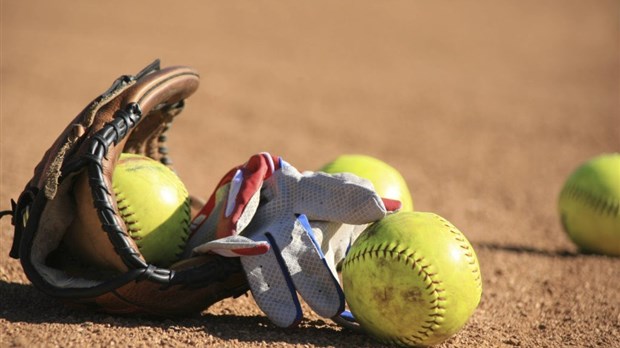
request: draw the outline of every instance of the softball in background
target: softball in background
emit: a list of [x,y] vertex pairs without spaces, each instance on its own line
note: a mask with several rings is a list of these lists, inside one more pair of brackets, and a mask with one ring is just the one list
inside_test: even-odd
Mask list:
[[560,193],[558,205],[562,224],[567,234],[582,251],[616,256],[620,256],[620,153],[600,155],[582,164],[569,176]]
[[186,188],[178,176],[169,168],[159,162],[145,156],[123,153],[118,161],[113,173],[112,184],[119,211],[130,235],[136,243],[146,262],[165,267],[177,260],[178,256],[183,250],[188,235],[191,215],[189,195]]
[[380,160],[370,156],[349,154],[351,155],[342,155],[322,167],[319,171],[325,172],[330,174],[348,172],[371,181],[378,195],[384,198],[395,199],[399,200],[402,205],[401,211],[413,211],[413,201],[408,187],[403,177],[395,168]]
[[342,269],[343,286],[346,300],[352,313],[362,329],[381,342],[406,346],[427,346],[441,343],[455,334],[464,326],[480,302],[482,293],[481,274],[475,251],[464,235],[452,224],[436,214],[424,212],[399,212],[388,216],[370,226],[355,241],[344,261]]

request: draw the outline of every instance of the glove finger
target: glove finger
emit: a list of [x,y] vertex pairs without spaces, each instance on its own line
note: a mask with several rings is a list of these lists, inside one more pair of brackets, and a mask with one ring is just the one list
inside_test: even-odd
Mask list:
[[224,238],[218,239],[205,243],[194,248],[193,251],[196,254],[203,254],[211,252],[228,257],[234,257],[256,255],[264,254],[271,248],[267,242],[255,241],[245,237],[237,235]]
[[226,199],[226,207],[218,223],[216,235],[220,238],[239,233],[244,229],[251,220],[257,210],[259,202],[261,188],[265,179],[271,176],[275,170],[279,169],[279,158],[272,156],[268,153],[260,153],[250,157],[246,163],[230,171],[225,178],[229,181],[230,188]]
[[302,198],[295,201],[294,211],[299,214],[304,214],[311,220],[335,221],[350,224],[363,224],[379,220],[387,214],[387,210],[383,201],[376,193],[370,181],[348,173],[334,174],[328,174],[320,172],[305,172],[296,187],[296,196]]
[[205,205],[200,211],[198,215],[208,217],[213,215],[215,207],[224,201],[225,207],[219,214],[219,220],[217,226],[217,238],[223,238],[234,234],[238,234],[249,222],[257,209],[260,190],[265,179],[271,176],[275,170],[279,170],[281,163],[279,157],[272,156],[267,153],[259,153],[251,157],[245,164],[236,167],[227,172],[221,180]]
[[207,202],[200,210],[191,223],[189,235],[184,254],[188,257],[196,247],[209,241],[239,234],[250,222],[255,214],[260,202],[260,190],[264,179],[272,175],[275,170],[279,169],[282,162],[278,157],[271,156],[267,153],[261,153],[251,157],[244,165],[236,167],[227,172],[221,180]]
[[[252,219],[256,212],[260,201],[260,190],[254,191],[254,188],[248,190],[243,187],[243,179],[237,178],[232,183],[226,201],[226,208],[223,212],[223,215],[219,218],[216,230],[216,235],[221,238],[228,235],[241,233]],[[239,192],[241,189],[245,190],[242,194],[248,197],[242,198],[240,203]]]
[[290,276],[282,259],[276,245],[272,245],[270,249],[267,253],[255,256],[249,256],[240,258],[243,267],[253,296],[258,306],[274,324],[280,327],[291,327],[297,325],[301,320],[303,316],[303,312]]
[[300,215],[297,219],[288,241],[279,240],[287,245],[280,245],[282,258],[291,275],[295,287],[300,295],[315,312],[321,316],[329,318],[339,314],[344,310],[345,301],[343,292],[336,275],[330,268],[310,225],[305,215]]
[[343,224],[325,221],[310,221],[315,236],[315,240],[320,241],[321,250],[325,257],[332,272],[336,274],[338,264],[344,259],[350,247],[360,234],[369,224],[357,225]]

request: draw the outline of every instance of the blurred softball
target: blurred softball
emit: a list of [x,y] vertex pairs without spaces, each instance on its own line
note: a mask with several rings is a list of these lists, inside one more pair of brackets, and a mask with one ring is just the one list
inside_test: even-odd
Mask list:
[[339,173],[348,172],[371,181],[379,196],[386,198],[399,200],[402,204],[401,211],[413,211],[413,201],[408,187],[402,175],[393,167],[379,159],[364,155],[354,155],[342,155],[325,165],[319,170],[328,173]]
[[112,181],[113,190],[116,197],[118,209],[130,235],[135,241],[146,261],[161,266],[167,266],[174,262],[183,250],[189,231],[190,220],[191,216],[188,191],[178,176],[169,168],[159,162],[145,156],[123,153],[120,158],[114,170]]
[[424,212],[399,212],[388,216],[372,225],[362,233],[352,246],[343,264],[342,275],[345,297],[351,311],[363,330],[382,342],[407,346],[426,346],[441,343],[455,334],[464,326],[478,305],[482,294],[481,275],[477,258],[473,248],[464,235],[452,224],[436,214]]
[[620,256],[620,153],[604,154],[591,159],[581,165],[569,176],[560,193],[558,205],[562,224],[567,234],[582,251],[616,256]]

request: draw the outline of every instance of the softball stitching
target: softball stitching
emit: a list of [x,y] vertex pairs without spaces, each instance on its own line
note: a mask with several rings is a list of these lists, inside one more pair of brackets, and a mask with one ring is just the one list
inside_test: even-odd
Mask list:
[[445,291],[441,286],[441,281],[436,278],[437,274],[428,271],[429,264],[424,264],[424,256],[416,256],[416,252],[408,249],[397,251],[398,245],[390,247],[388,244],[381,244],[367,247],[355,253],[343,265],[344,268],[349,267],[353,264],[369,259],[378,258],[388,259],[392,260],[395,259],[405,264],[410,266],[412,270],[416,271],[418,276],[421,276],[426,285],[427,294],[431,299],[428,303],[428,310],[427,317],[417,334],[414,334],[409,337],[400,337],[385,341],[389,343],[398,343],[406,345],[417,344],[421,343],[426,338],[430,337],[433,331],[440,327],[443,318],[444,304],[445,298],[440,295]]
[[602,215],[616,216],[620,216],[620,200],[595,194],[574,184],[569,184],[561,191],[561,196],[581,203],[592,208],[596,212]]

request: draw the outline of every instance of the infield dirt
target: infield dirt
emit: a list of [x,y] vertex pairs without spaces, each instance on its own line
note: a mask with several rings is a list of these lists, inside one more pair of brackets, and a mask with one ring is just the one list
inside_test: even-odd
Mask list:
[[[449,220],[467,236],[478,254],[483,280],[483,301],[462,331],[439,347],[620,347],[620,258],[581,254],[562,231],[557,210],[558,193],[570,172],[587,159],[602,153],[620,151],[620,1],[526,0],[449,2],[411,1],[214,2],[208,1],[108,1],[104,2],[1,0],[0,209],[10,209],[10,198],[16,199],[45,151],[78,112],[122,74],[133,74],[157,57],[166,65],[189,65],[201,73],[201,86],[171,130],[168,143],[177,171],[191,192],[207,198],[223,174],[261,150],[280,155],[301,170],[314,170],[343,153],[358,153],[379,157],[399,170],[409,185],[416,210],[434,212]],[[365,335],[348,331],[308,311],[299,328],[286,330],[273,327],[248,296],[222,301],[196,317],[177,319],[127,318],[70,310],[36,290],[26,278],[18,261],[8,257],[13,234],[8,218],[0,220],[0,347],[132,346],[303,347],[380,347]]]

